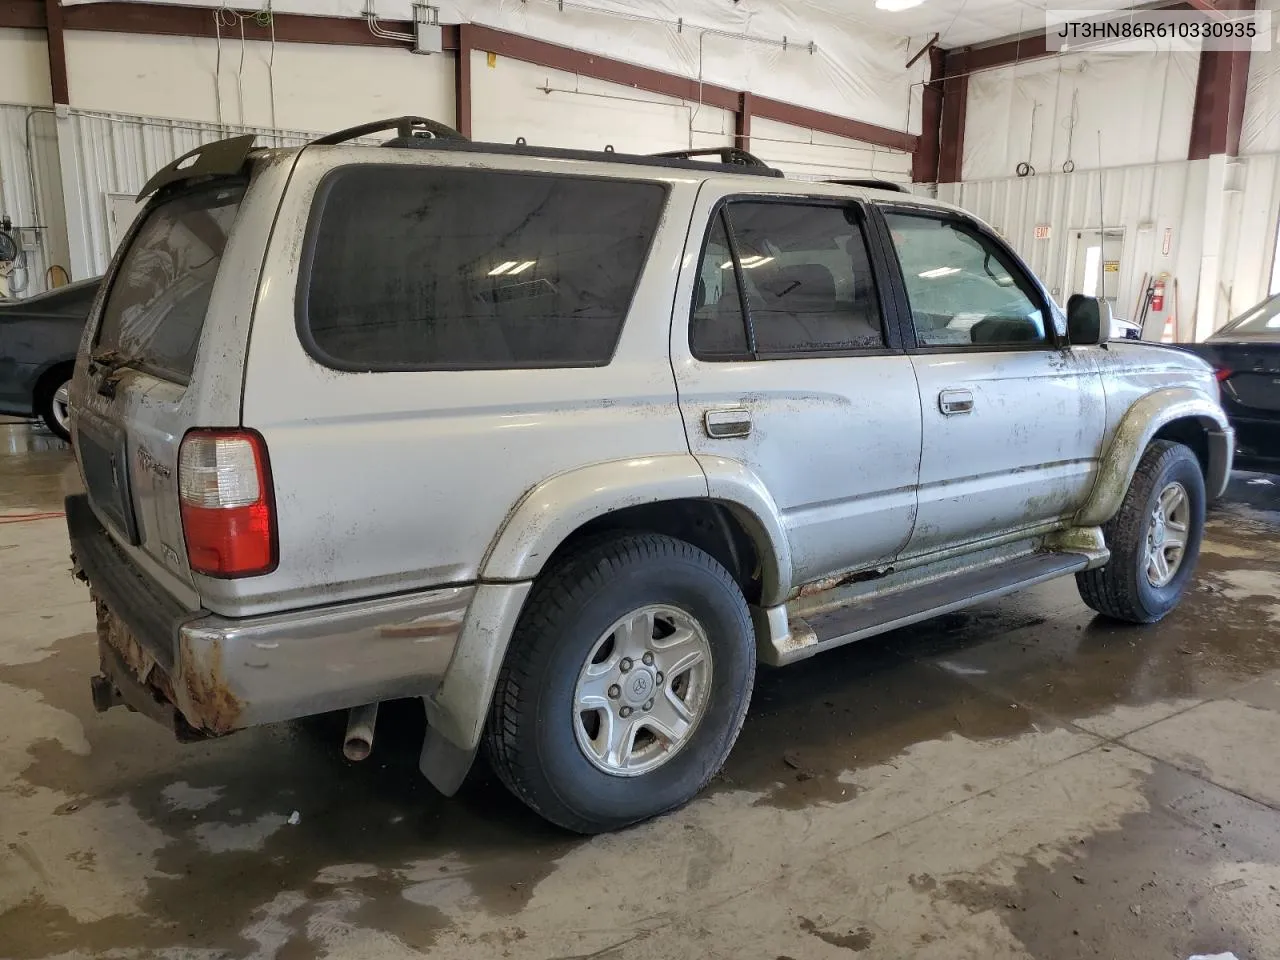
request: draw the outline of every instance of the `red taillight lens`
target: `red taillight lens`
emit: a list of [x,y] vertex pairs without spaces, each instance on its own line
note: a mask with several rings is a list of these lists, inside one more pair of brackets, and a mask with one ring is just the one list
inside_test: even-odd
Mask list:
[[189,563],[193,571],[215,577],[230,578],[268,573],[277,563],[274,507],[266,448],[261,436],[249,430],[194,430],[185,435],[179,452],[179,493],[183,528]]
[[1220,384],[1232,376],[1233,371],[1223,368],[1219,368],[1214,371],[1215,378]]

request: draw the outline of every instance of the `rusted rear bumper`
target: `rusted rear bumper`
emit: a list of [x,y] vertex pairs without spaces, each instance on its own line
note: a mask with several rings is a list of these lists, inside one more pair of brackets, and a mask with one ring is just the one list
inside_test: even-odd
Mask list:
[[67,520],[76,572],[88,581],[97,605],[101,676],[93,681],[94,704],[101,710],[121,703],[172,727],[180,738],[222,735],[241,728],[401,697],[427,696],[434,692],[448,667],[474,587],[449,588],[242,619],[227,619],[203,610],[187,610],[130,563],[98,520],[84,495],[67,499]]

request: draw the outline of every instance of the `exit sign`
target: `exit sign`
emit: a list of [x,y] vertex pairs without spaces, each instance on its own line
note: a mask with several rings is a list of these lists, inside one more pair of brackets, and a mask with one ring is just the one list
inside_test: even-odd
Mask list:
[[1050,238],[1051,234],[1051,224],[1039,224],[1034,227],[1034,240],[1045,240]]

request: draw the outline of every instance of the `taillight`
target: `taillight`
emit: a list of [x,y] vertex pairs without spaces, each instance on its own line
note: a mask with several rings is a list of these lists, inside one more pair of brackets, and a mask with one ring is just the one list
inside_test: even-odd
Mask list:
[[191,430],[183,439],[179,454],[179,492],[182,522],[189,563],[192,571],[224,579],[269,573],[277,564],[274,506],[265,442],[256,432],[240,430]]
[[1214,372],[1215,377],[1218,382],[1221,383],[1225,381],[1232,376],[1233,371],[1225,368],[1217,368]]

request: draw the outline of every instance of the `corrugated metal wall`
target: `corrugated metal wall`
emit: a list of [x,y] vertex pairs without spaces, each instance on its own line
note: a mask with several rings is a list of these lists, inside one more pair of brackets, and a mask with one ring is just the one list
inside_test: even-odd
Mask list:
[[[1215,328],[1268,294],[1280,207],[1280,155],[1258,155],[1229,162],[1222,250],[1206,252],[1204,211],[1209,161],[1154,164],[1068,174],[1062,173],[938,185],[938,197],[966,208],[998,229],[1063,303],[1071,291],[1072,234],[1079,229],[1119,228],[1125,231],[1121,250],[1107,249],[1106,260],[1119,259],[1119,282],[1114,311],[1118,316],[1133,317],[1139,300],[1144,274],[1170,274],[1167,306],[1175,310],[1178,338],[1193,338],[1202,258],[1217,254],[1221,259],[1221,277],[1214,314]],[[1147,325],[1146,336],[1159,339],[1165,318],[1163,314]],[[1050,227],[1048,239],[1036,239],[1036,226]],[[1168,255],[1163,252],[1166,230],[1170,239]],[[1178,280],[1176,301],[1172,282]]]
[[134,117],[113,114],[73,112],[71,119],[75,147],[74,168],[84,206],[83,214],[94,272],[99,273],[106,269],[112,252],[112,239],[108,221],[110,196],[136,194],[155,171],[169,162],[203,143],[244,133],[257,134],[259,146],[298,146],[316,135],[305,132]]
[[[1105,249],[1105,260],[1119,260],[1118,282],[1106,284],[1117,317],[1134,317],[1145,273],[1170,273],[1168,307],[1177,310],[1178,325],[1189,333],[1196,303],[1203,233],[1204,172],[1195,162],[1146,165],[1067,174],[1059,173],[939,186],[939,198],[959,204],[987,221],[1003,235],[1050,288],[1060,303],[1072,293],[1073,238],[1079,230],[1108,229],[1108,244],[1114,244],[1109,231],[1123,230],[1123,242]],[[1036,239],[1036,226],[1049,227],[1049,238]],[[1171,231],[1168,255],[1163,252],[1165,230]],[[1179,278],[1178,298],[1174,299],[1171,280]],[[1149,322],[1147,336],[1160,337]]]
[[55,128],[51,112],[18,105],[1,104],[0,109],[0,216],[7,216],[12,223],[15,237],[24,248],[21,259],[1,282],[5,293],[18,296],[26,296],[46,290],[46,272],[51,265],[66,263],[66,243]]

